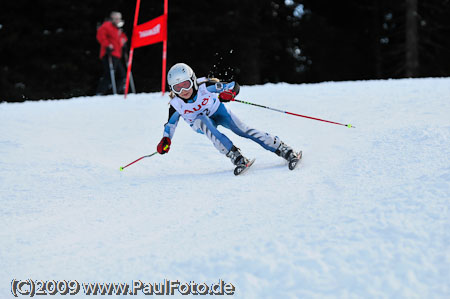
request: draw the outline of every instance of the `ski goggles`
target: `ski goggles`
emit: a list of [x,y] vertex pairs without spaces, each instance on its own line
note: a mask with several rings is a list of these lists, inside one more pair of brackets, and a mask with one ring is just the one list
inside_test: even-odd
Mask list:
[[189,79],[182,82],[176,84],[172,86],[171,87],[172,91],[177,94],[179,94],[183,91],[181,90],[188,90],[193,87],[193,83],[191,79]]

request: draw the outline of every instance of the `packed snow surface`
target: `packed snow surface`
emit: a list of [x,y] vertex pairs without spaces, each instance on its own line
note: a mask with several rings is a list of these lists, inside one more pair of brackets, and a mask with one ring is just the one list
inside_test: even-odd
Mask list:
[[[278,136],[286,143],[303,152],[303,159],[296,171],[289,171],[285,161],[256,144],[219,127],[247,157],[257,160],[245,175],[235,177],[229,159],[219,153],[205,136],[194,132],[181,118],[169,153],[144,159],[120,172],[118,168],[156,150],[168,112],[168,98],[159,93],[131,95],[125,100],[120,96],[86,97],[67,100],[0,104],[0,265],[0,298],[11,297],[11,280],[76,280],[80,282],[160,282],[166,280],[212,284],[222,280],[235,286],[235,298],[450,298],[450,78],[431,78],[291,85],[275,84],[242,87],[239,99],[292,112],[357,126],[350,128],[288,115],[240,103],[225,104],[246,123]],[[82,290],[73,298],[85,296]]]

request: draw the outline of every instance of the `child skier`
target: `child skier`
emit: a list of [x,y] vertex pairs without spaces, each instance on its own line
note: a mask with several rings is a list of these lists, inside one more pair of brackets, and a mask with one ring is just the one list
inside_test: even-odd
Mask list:
[[171,67],[167,76],[171,92],[171,97],[168,121],[164,127],[163,137],[157,147],[158,154],[164,154],[169,152],[172,139],[180,116],[197,132],[205,134],[219,151],[227,156],[236,167],[234,172],[236,176],[253,163],[241,154],[240,149],[235,146],[229,138],[217,130],[218,124],[229,129],[238,135],[252,140],[259,144],[265,149],[275,153],[289,162],[289,169],[294,169],[301,156],[301,152],[297,153],[290,147],[285,144],[277,137],[248,126],[238,119],[223,103],[232,101],[239,92],[240,88],[237,82],[223,83],[216,80],[201,78],[197,79],[193,70],[187,64],[179,63]]

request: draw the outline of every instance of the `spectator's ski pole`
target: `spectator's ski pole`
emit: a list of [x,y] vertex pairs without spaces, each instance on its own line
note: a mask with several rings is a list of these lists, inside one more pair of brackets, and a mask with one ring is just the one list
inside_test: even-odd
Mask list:
[[113,92],[114,95],[117,94],[117,90],[116,86],[114,70],[112,59],[112,58],[111,54],[108,54],[108,58],[110,71],[111,81]]
[[334,124],[348,127],[349,128],[354,128],[356,127],[350,124],[344,124],[336,122],[326,120],[308,116],[298,114],[281,110],[265,106],[249,102],[243,101],[236,99],[231,100],[233,101],[263,108],[268,109],[279,112],[287,114],[301,117],[311,119],[320,121]]
[[[152,154],[143,156],[136,160],[132,162],[125,166],[121,167],[120,166],[120,171],[123,171],[123,169],[145,158],[146,158],[150,157],[158,153],[157,151],[153,153]],[[168,147],[168,146],[167,144],[164,148],[165,151]]]

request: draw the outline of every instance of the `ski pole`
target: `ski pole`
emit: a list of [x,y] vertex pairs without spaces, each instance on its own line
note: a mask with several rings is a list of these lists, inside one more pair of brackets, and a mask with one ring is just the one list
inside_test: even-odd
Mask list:
[[108,54],[108,59],[110,71],[111,81],[113,92],[114,95],[117,94],[117,90],[116,86],[114,70],[112,59],[112,58],[111,54]]
[[[150,157],[158,153],[157,151],[153,153],[152,154],[143,156],[136,160],[132,162],[125,166],[121,167],[120,166],[120,171],[123,171],[123,169],[145,158],[146,158]],[[167,144],[164,148],[165,151],[168,147],[168,146]]]
[[311,119],[320,121],[334,124],[348,127],[349,128],[354,128],[356,127],[350,124],[344,124],[327,120],[322,119],[308,116],[298,114],[269,107],[253,103],[239,100],[237,99],[232,99],[232,101],[238,102],[263,108],[268,109],[279,112],[287,114],[301,117]]

